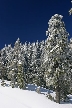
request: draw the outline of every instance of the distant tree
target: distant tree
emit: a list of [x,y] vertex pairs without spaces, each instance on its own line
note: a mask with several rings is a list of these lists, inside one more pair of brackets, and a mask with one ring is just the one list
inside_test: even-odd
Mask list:
[[42,73],[41,64],[42,60],[41,57],[42,52],[41,43],[40,44],[37,40],[36,45],[36,50],[35,55],[34,66],[34,70],[35,80],[34,78],[35,84],[39,85],[37,86],[42,86],[42,81],[43,83],[42,78]]
[[11,83],[10,83],[12,88],[16,87],[15,86],[15,80],[16,82],[15,74],[15,70],[13,68],[11,71]]
[[27,46],[27,54],[26,58],[27,64],[27,77],[28,83],[32,83],[32,71],[33,73],[32,66],[32,61],[31,63],[32,59],[32,46],[30,42],[29,42]]
[[28,48],[27,43],[26,41],[25,44],[22,45],[22,49],[21,53],[22,59],[21,60],[23,65],[24,77],[26,84],[28,83],[28,61],[27,52]]
[[[70,8],[69,13],[69,15],[72,15],[72,8]],[[71,2],[72,4],[72,1]]]
[[7,76],[6,74],[7,72],[7,58],[6,60],[7,54],[7,46],[5,45],[6,46],[2,49],[1,50],[0,62],[1,68],[0,67],[1,71],[1,79],[3,77],[5,80]]
[[20,89],[25,89],[25,84],[24,75],[22,62],[19,60],[18,63],[18,69],[17,78],[17,82]]

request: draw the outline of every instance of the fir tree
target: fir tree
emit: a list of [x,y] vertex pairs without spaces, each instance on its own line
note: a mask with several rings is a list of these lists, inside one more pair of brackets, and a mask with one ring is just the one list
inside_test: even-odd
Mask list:
[[[72,8],[70,8],[69,13],[70,16],[72,13]],[[71,2],[72,4],[72,1]]]
[[11,71],[11,83],[10,83],[12,88],[16,87],[15,86],[15,70],[13,68]]
[[72,39],[71,37],[69,44],[68,48],[69,46],[69,53],[68,51],[69,57],[67,58],[69,62],[69,71],[68,69],[69,77],[70,86],[69,89],[69,93],[72,94]]
[[35,85],[36,83],[39,87],[41,84],[41,53],[42,53],[40,44],[37,40],[36,44],[36,48],[35,59],[34,66],[35,74],[34,72],[35,76]]
[[32,83],[32,62],[31,64],[32,58],[32,46],[29,41],[27,48],[27,65],[28,69],[27,70],[28,78],[28,82],[31,83]]
[[18,68],[17,81],[18,85],[20,89],[25,89],[25,85],[24,76],[22,63],[19,59],[18,64]]
[[50,18],[48,25],[49,23],[49,27],[47,32],[45,33],[48,33],[48,37],[47,41],[48,43],[46,47],[48,56],[48,61],[47,59],[48,65],[48,69],[47,67],[48,74],[47,78],[48,76],[47,82],[49,86],[51,83],[52,87],[53,85],[56,91],[56,102],[59,103],[60,103],[61,89],[63,93],[62,85],[64,88],[64,82],[67,82],[67,77],[68,63],[66,57],[67,57],[68,47],[68,33],[66,31],[64,22],[60,21],[62,20],[62,16],[57,14],[55,14],[55,15],[51,17],[51,20]]

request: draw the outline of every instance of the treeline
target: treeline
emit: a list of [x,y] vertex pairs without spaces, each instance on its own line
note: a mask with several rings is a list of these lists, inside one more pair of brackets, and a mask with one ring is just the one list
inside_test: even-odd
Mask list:
[[18,84],[18,86],[22,84],[22,86],[27,84],[30,83],[37,84],[39,86],[44,86],[45,88],[46,84],[44,73],[45,73],[45,68],[43,66],[44,51],[45,41],[39,42],[38,41],[35,43],[28,43],[24,42],[26,43],[24,44],[21,43],[19,38],[18,38],[14,45],[14,47],[13,47],[10,45],[6,46],[5,44],[5,46],[2,50],[1,48],[0,55],[0,78],[3,79],[11,80],[12,86],[16,84],[14,83],[17,82]]

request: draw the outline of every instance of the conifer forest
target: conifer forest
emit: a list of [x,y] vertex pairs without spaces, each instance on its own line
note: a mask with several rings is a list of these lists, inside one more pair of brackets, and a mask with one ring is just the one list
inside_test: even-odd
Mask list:
[[[67,94],[72,94],[72,38],[69,39],[69,35],[70,35],[67,30],[66,30],[64,21],[62,20],[63,16],[58,14],[55,14],[55,15],[51,17],[48,23],[48,29],[46,32],[47,39],[39,42],[38,40],[35,42],[31,43],[29,42],[25,42],[23,45],[18,37],[13,47],[10,43],[10,45],[5,45],[5,47],[0,50],[0,79],[2,79],[2,85],[4,84],[4,80],[6,80],[11,81],[10,85],[13,87],[11,88],[18,87],[21,89],[25,89],[27,84],[36,84],[36,85],[41,87],[45,87],[52,90],[56,91],[56,102],[59,103],[61,99],[66,99]],[[71,15],[71,9],[69,12],[70,12]]]

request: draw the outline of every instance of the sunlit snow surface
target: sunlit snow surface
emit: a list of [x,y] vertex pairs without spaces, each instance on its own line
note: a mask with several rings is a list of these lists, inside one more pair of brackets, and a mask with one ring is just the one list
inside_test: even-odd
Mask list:
[[[45,95],[41,94],[38,94],[34,91],[25,90],[21,90],[17,88],[5,87],[0,86],[0,108],[72,108],[72,104],[60,104],[60,105],[47,99]],[[9,83],[8,81],[7,83]]]

